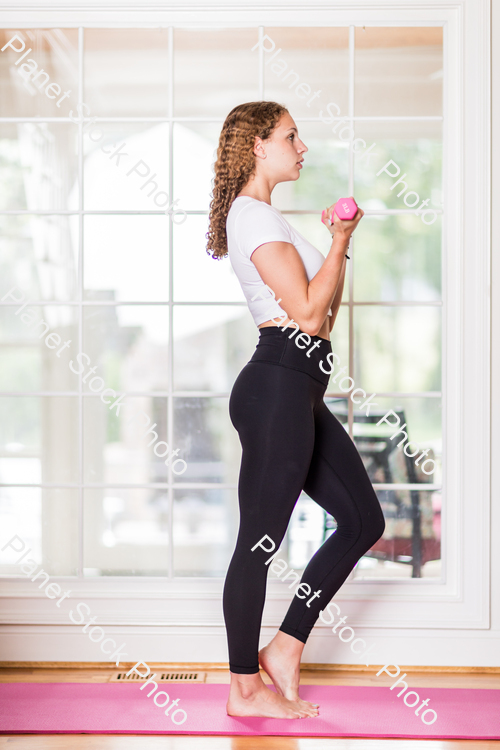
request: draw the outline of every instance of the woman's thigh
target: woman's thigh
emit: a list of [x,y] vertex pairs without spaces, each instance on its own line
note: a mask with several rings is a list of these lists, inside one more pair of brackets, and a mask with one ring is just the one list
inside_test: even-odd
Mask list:
[[374,543],[382,534],[385,526],[381,507],[360,455],[348,434],[340,422],[329,410],[323,400],[315,413],[315,443],[310,466],[304,489],[309,496],[335,518],[338,532],[350,536],[362,534]]

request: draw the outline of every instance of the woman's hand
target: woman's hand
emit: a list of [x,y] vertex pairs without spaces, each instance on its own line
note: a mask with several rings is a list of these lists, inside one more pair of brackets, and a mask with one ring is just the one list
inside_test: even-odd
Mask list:
[[[333,204],[325,210],[322,215],[322,222],[329,230],[332,236],[335,234],[348,241],[364,214],[363,210],[358,207],[358,210],[355,216],[352,220],[341,220],[334,211],[335,204]],[[333,212],[333,223],[331,219]]]

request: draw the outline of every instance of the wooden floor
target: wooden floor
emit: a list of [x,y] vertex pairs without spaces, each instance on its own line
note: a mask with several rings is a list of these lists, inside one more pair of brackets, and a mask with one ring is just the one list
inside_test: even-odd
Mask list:
[[[307,750],[457,750],[462,747],[471,750],[500,750],[500,741],[454,740],[422,740],[262,737],[191,736],[173,735],[151,736],[137,735],[4,735],[0,736],[0,750],[81,750]],[[70,665],[63,667],[44,666],[6,665],[0,668],[0,682],[108,682],[118,670],[96,665],[81,667]],[[427,671],[419,671],[411,666],[402,668],[411,678],[412,687],[447,687],[500,689],[500,670]],[[309,670],[305,664],[301,680],[301,684],[333,685],[382,686],[394,682],[390,678],[376,677],[373,668],[364,672],[358,667],[351,669],[314,668]],[[204,674],[204,681],[208,683],[229,683],[229,673],[220,665],[170,665],[150,663],[152,669],[177,670],[182,669],[192,671],[199,668]]]

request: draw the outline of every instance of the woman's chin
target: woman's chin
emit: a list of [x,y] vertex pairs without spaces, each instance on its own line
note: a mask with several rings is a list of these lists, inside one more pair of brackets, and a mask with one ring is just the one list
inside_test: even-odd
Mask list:
[[299,179],[300,175],[300,171],[297,167],[291,174],[290,172],[288,177],[283,176],[278,182],[284,182],[295,181]]

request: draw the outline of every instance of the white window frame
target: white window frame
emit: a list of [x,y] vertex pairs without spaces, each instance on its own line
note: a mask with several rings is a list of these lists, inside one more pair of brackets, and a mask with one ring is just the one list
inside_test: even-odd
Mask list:
[[[351,613],[350,625],[375,633],[382,629],[486,630],[490,623],[490,555],[489,532],[490,508],[490,223],[491,214],[490,81],[490,0],[387,0],[382,8],[373,0],[357,3],[355,7],[339,0],[317,0],[313,10],[307,3],[279,1],[283,9],[250,6],[220,0],[217,11],[210,8],[211,0],[203,0],[170,10],[163,2],[138,5],[120,0],[113,9],[90,9],[79,3],[61,0],[58,9],[44,10],[42,0],[22,3],[4,10],[2,28],[129,27],[168,26],[197,27],[372,26],[444,26],[443,188],[444,192],[443,299],[443,434],[446,451],[443,457],[443,485],[446,489],[443,518],[443,544],[444,580],[352,581],[344,585],[335,600]],[[143,634],[157,643],[164,642],[166,625],[170,643],[162,658],[179,659],[190,650],[193,637],[216,636],[218,645],[224,641],[221,601],[222,579],[145,579],[141,577],[61,581],[72,589],[72,598],[88,602],[99,623],[119,628],[124,626],[140,640]],[[13,625],[54,625],[46,634],[66,631],[67,620],[42,593],[20,579],[7,579],[2,582],[3,613],[0,617],[2,635],[9,641]],[[264,622],[265,630],[280,624],[290,593],[270,580]],[[319,622],[313,633],[329,632],[329,628]],[[98,659],[95,646],[89,651]]]

